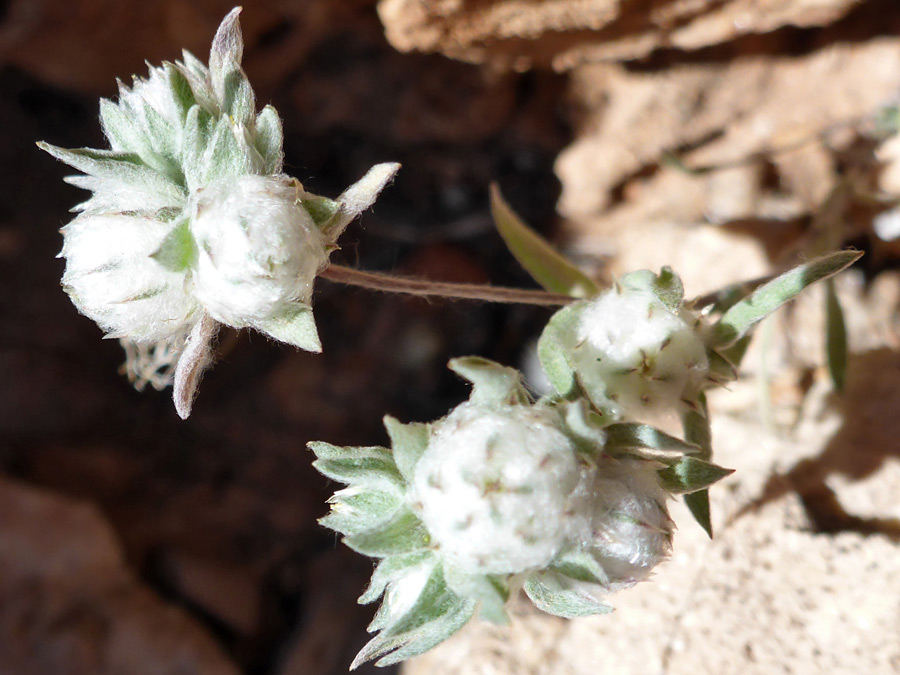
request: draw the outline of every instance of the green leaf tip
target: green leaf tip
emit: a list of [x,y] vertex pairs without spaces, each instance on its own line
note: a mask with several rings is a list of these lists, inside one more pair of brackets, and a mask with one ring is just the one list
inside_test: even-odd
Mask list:
[[724,468],[695,457],[685,456],[675,463],[658,473],[664,487],[673,494],[688,494],[704,489],[725,477],[732,474],[734,470]]
[[195,260],[197,253],[196,245],[190,231],[189,221],[184,221],[173,228],[165,238],[156,251],[150,256],[166,269],[173,272],[180,272],[186,270]]
[[369,530],[344,538],[347,546],[361,554],[374,557],[383,557],[417,552],[427,549],[432,542],[426,528],[410,509],[403,507],[396,512],[389,520]]
[[705,488],[698,491],[687,494],[683,497],[685,503],[697,523],[701,526],[711,539],[713,538],[713,530],[712,528],[708,488]]
[[326,228],[327,224],[333,219],[340,209],[340,203],[325,197],[317,196],[300,200],[302,205],[317,227],[322,228]]
[[532,277],[547,291],[563,294],[578,298],[591,297],[599,292],[597,285],[574,265],[554,249],[551,244],[526,225],[504,200],[496,183],[490,187],[491,210],[495,225],[511,253]]
[[291,306],[283,312],[271,319],[256,323],[254,327],[277,340],[314,353],[320,353],[322,349],[312,309],[304,304],[297,303]]
[[862,257],[863,252],[852,250],[845,250],[830,254],[794,268],[757,288],[750,296],[736,303],[728,309],[713,328],[712,337],[713,347],[729,346],[749,332],[754,325],[795,297],[807,287],[816,282],[830,277],[842,271]]
[[643,458],[666,462],[666,458],[681,459],[683,455],[689,455],[701,453],[702,449],[695,445],[681,440],[649,425],[634,423],[615,423],[604,428],[608,436],[604,452],[611,455],[624,454],[635,454]]
[[542,367],[551,384],[560,396],[567,397],[575,393],[578,388],[574,368],[571,362],[571,345],[576,344],[575,331],[587,302],[581,301],[570,304],[555,313],[545,327],[538,341],[538,356]]
[[664,266],[658,274],[648,270],[639,270],[628,274],[621,278],[619,282],[623,287],[635,290],[652,292],[671,312],[677,312],[682,306],[684,299],[684,287],[680,278],[670,266]]
[[411,576],[427,575],[423,582],[413,581],[413,587],[398,587],[401,593],[414,596],[407,601],[411,605],[404,612],[390,606],[390,599],[383,607],[389,607],[392,611],[380,611],[368,629],[380,631],[357,655],[350,667],[352,671],[367,661],[378,659],[376,666],[391,665],[425,652],[454,634],[474,615],[477,601],[459,597],[449,588],[444,576],[443,566],[439,564],[428,565],[427,561],[418,563]]
[[411,481],[414,473],[415,467],[427,447],[430,435],[429,424],[403,424],[391,416],[385,416],[383,422],[391,440],[393,456],[397,467],[400,473],[407,482]]
[[456,373],[473,384],[473,391],[470,398],[473,402],[482,404],[509,403],[526,403],[529,399],[528,395],[522,384],[522,376],[518,370],[502,365],[485,358],[470,356],[451,359],[448,363],[448,367]]
[[561,574],[553,572],[546,572],[534,576],[525,582],[524,589],[528,597],[537,608],[547,613],[565,618],[574,618],[609,613],[614,610],[611,606],[595,598],[580,587],[579,582],[569,579]]

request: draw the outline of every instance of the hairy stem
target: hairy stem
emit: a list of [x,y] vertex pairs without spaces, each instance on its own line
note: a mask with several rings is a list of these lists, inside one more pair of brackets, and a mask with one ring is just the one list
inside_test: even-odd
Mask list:
[[321,277],[337,282],[383,292],[402,293],[420,296],[435,296],[450,299],[460,300],[464,299],[489,302],[551,306],[561,306],[571,302],[575,299],[566,295],[549,293],[544,291],[498,287],[481,284],[471,284],[444,282],[393,276],[388,274],[362,271],[338,265],[331,264],[320,273]]

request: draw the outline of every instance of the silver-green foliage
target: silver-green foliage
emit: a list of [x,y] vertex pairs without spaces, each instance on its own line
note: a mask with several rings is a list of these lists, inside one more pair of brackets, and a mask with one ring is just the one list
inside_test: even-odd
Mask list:
[[[450,636],[475,615],[498,624],[507,622],[505,603],[521,587],[539,609],[566,618],[611,612],[605,596],[645,578],[668,554],[672,530],[665,503],[668,495],[702,489],[729,472],[699,459],[686,466],[680,462],[702,450],[649,426],[601,418],[584,399],[570,401],[555,397],[532,401],[517,371],[478,357],[451,360],[450,368],[474,384],[470,399],[444,418],[430,424],[403,424],[390,417],[384,418],[392,447],[338,447],[322,442],[309,444],[317,457],[314,466],[325,475],[347,485],[330,499],[331,511],[319,522],[343,534],[346,545],[363,554],[381,559],[361,603],[384,599],[369,629],[378,633],[354,660],[353,668],[370,658],[385,666],[419,654]],[[429,499],[445,511],[435,518]],[[532,528],[534,513],[547,520]]]

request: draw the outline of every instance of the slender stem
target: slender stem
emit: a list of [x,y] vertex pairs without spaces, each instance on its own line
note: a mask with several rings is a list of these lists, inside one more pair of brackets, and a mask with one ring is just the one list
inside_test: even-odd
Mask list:
[[518,289],[486,285],[431,281],[358,270],[338,265],[331,264],[320,273],[321,277],[337,282],[378,291],[410,294],[420,296],[435,296],[457,300],[463,299],[490,302],[552,306],[561,306],[574,301],[573,297],[536,290]]

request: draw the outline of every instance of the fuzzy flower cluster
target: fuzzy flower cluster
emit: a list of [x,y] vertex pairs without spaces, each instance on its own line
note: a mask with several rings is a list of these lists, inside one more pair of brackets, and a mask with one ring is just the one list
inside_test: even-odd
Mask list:
[[344,448],[312,442],[318,471],[348,485],[331,498],[331,512],[320,522],[344,535],[344,542],[356,551],[381,559],[361,603],[384,599],[370,630],[378,633],[355,659],[353,667],[373,658],[385,666],[426,651],[451,635],[476,614],[492,622],[507,622],[505,603],[521,588],[537,608],[554,615],[572,617],[609,612],[606,596],[645,579],[669,555],[673,527],[665,504],[674,494],[698,493],[730,472],[704,459],[704,449],[641,422],[649,413],[673,408],[686,416],[697,415],[708,373],[707,349],[699,322],[682,304],[679,280],[665,269],[661,276],[641,272],[625,278],[618,287],[558,312],[546,328],[538,351],[557,394],[534,402],[523,386],[520,372],[474,356],[452,360],[449,367],[474,384],[471,397],[443,418],[431,424],[404,424],[385,418],[392,447]]
[[66,179],[94,194],[74,209],[79,213],[63,230],[66,268],[62,283],[77,308],[112,337],[121,338],[128,354],[143,354],[143,359],[128,366],[137,383],[166,384],[160,373],[173,373],[178,414],[186,418],[219,325],[254,328],[273,338],[313,352],[321,349],[311,309],[313,282],[346,225],[369,206],[397,170],[398,164],[379,164],[335,201],[307,193],[298,181],[282,173],[282,125],[276,110],[268,105],[257,113],[254,93],[241,67],[243,48],[237,8],[224,18],[213,40],[208,66],[186,51],[181,61],[151,67],[147,78],[136,78],[130,89],[120,83],[118,101],[100,100],[100,117],[110,149],[63,149],[41,142],[40,148],[85,174]]
[[589,398],[593,406],[611,419],[661,423],[672,415],[681,416],[688,410],[698,410],[700,393],[711,384],[709,350],[699,314],[684,306],[681,280],[666,267],[660,275],[644,270],[626,275],[611,288],[590,299],[571,304],[552,318],[540,341],[539,348],[542,363],[554,387],[564,396],[578,390]]

